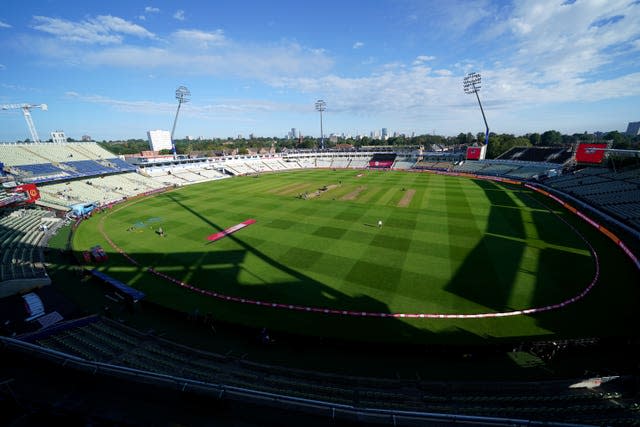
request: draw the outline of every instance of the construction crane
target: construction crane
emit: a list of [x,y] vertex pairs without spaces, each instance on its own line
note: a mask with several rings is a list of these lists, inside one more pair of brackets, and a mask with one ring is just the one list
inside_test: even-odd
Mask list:
[[30,110],[34,108],[39,108],[45,111],[49,110],[47,104],[6,104],[4,105],[0,105],[0,110],[21,109],[27,123],[31,136],[32,142],[36,143],[40,142],[36,129],[31,116]]

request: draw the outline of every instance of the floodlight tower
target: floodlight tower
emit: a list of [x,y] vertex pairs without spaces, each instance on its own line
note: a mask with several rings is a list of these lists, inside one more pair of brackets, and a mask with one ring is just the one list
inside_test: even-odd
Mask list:
[[171,137],[172,149],[174,158],[177,157],[175,144],[174,141],[174,134],[180,108],[183,103],[189,102],[191,94],[188,88],[181,86],[176,89],[175,96],[178,101],[178,105],[173,125],[171,133]]
[[39,108],[44,111],[48,111],[48,106],[45,104],[9,104],[5,105],[1,105],[0,109],[4,110],[15,109],[21,109],[30,132],[33,143],[39,143],[40,140],[31,116],[30,110],[34,108]]
[[479,97],[478,93],[481,87],[481,75],[475,72],[471,72],[465,77],[463,81],[464,90],[466,94],[470,94],[475,93],[477,99],[479,104],[485,125],[486,129],[485,138],[485,145],[488,145],[489,139],[489,129],[484,111],[481,103]]
[[325,101],[321,100],[317,100],[315,104],[315,108],[320,114],[320,119],[321,141],[321,149],[324,149],[324,144],[323,125],[323,117],[322,113],[326,110],[326,105]]

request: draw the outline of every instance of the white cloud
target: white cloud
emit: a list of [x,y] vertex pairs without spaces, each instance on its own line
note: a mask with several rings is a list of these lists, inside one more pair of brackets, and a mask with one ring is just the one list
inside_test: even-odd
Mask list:
[[199,47],[206,48],[212,45],[219,45],[225,43],[226,41],[223,30],[219,29],[213,32],[209,32],[193,29],[189,30],[183,29],[184,30],[179,30],[173,33],[173,36],[178,40],[190,43],[198,43]]
[[[242,113],[266,113],[284,111],[301,110],[300,106],[293,104],[251,99],[221,99],[216,102],[203,104],[196,102],[190,102],[181,112],[182,116],[200,118],[219,119],[221,114],[229,113],[232,117]],[[83,95],[73,91],[65,92],[66,98],[72,98],[77,101],[108,106],[117,111],[142,114],[174,113],[175,109],[175,102],[161,102],[146,100],[122,100],[95,94],[89,95]]]
[[32,28],[55,36],[61,40],[73,42],[92,44],[117,44],[122,42],[125,35],[134,36],[142,38],[155,38],[154,34],[150,32],[143,27],[118,17],[107,15],[104,15],[78,22],[70,21],[62,19],[42,16],[34,16],[35,23]]
[[184,10],[178,10],[174,13],[173,17],[178,20],[180,21],[184,21],[185,19],[185,14]]
[[2,21],[0,21],[0,28],[12,28],[12,26]]
[[420,56],[417,56],[413,63],[413,65],[419,65],[429,61],[431,61],[435,59],[435,56],[422,55],[418,55]]
[[139,15],[138,18],[139,20],[144,21],[146,20],[146,16],[143,15]]
[[[108,26],[102,17],[81,22],[75,22],[43,17],[37,21],[43,26],[42,30],[53,37],[35,37],[25,36],[14,39],[14,48],[33,52],[45,61],[55,58],[57,63],[69,66],[102,67],[143,70],[147,73],[154,73],[157,68],[192,75],[211,75],[236,78],[255,78],[268,81],[274,76],[319,75],[332,67],[333,61],[325,50],[309,48],[292,42],[283,41],[273,42],[239,43],[227,37],[223,30],[180,29],[161,38],[151,34],[144,28],[112,16]],[[150,36],[142,43],[130,44],[124,37],[124,32]],[[68,43],[77,40],[85,43]],[[103,25],[93,25],[95,20]],[[122,25],[117,26],[114,21]]]
[[484,19],[497,15],[497,8],[501,2],[499,1],[492,4],[489,0],[449,0],[445,1],[419,1],[407,2],[409,9],[406,20],[412,25],[424,25],[429,27],[429,31],[439,35],[444,35],[449,39],[458,35],[462,36],[465,32]]
[[150,6],[146,6],[145,9],[145,13],[157,13],[161,10],[159,8]]
[[605,2],[587,1],[564,4],[548,0],[544,1],[516,3],[512,16],[509,20],[511,29],[517,48],[513,59],[515,64],[523,68],[536,70],[540,73],[539,80],[545,83],[574,79],[580,76],[585,76],[607,64],[615,62],[619,54],[612,48],[640,39],[640,16],[638,6],[625,0],[613,0]]
[[[625,56],[640,49],[640,14],[623,0],[614,0],[598,4],[587,0],[569,5],[560,5],[558,1],[546,3],[518,2],[510,8],[503,27],[490,30],[496,41],[505,41],[506,49],[495,48],[485,57],[472,58],[463,53],[457,63],[441,64],[447,54],[438,52],[438,70],[429,67],[437,57],[430,55],[417,55],[413,61],[398,62],[394,56],[369,74],[346,78],[333,71],[333,57],[324,49],[312,49],[290,42],[240,43],[221,30],[181,29],[142,47],[124,42],[124,35],[134,35],[132,24],[119,18],[122,26],[91,19],[81,22],[59,21],[73,25],[69,34],[80,38],[78,27],[89,33],[85,38],[114,37],[117,41],[93,41],[107,46],[85,46],[59,42],[65,38],[54,30],[46,31],[56,37],[44,38],[38,48],[45,58],[60,58],[62,63],[73,63],[88,67],[108,67],[143,70],[147,74],[162,70],[188,75],[203,75],[237,79],[259,80],[284,93],[296,93],[313,98],[319,94],[330,103],[332,111],[357,114],[380,113],[411,117],[427,117],[445,121],[458,114],[463,115],[477,107],[462,89],[462,79],[468,71],[481,71],[483,80],[481,96],[489,114],[526,107],[568,102],[588,102],[640,95],[640,72],[623,70],[620,59],[632,64],[637,56]],[[208,106],[211,111],[266,111],[270,108],[282,108],[280,104],[252,101],[245,104],[237,100]],[[135,103],[93,97],[93,102],[110,103],[117,108],[142,108],[150,105],[142,101]],[[361,48],[365,44],[357,40],[352,48]],[[92,26],[95,20],[102,26]]]
[[[357,78],[348,78],[332,75],[316,78],[283,78],[273,82],[274,86],[307,94],[323,93],[324,99],[332,100],[332,111],[353,114],[396,114],[408,117],[426,117],[445,121],[474,110],[477,106],[464,93],[462,87],[463,73],[454,73],[448,70],[429,71],[422,67],[395,67],[380,74]],[[612,79],[589,82],[577,79],[564,81],[543,87],[537,84],[536,72],[524,72],[517,68],[502,68],[491,70],[482,70],[483,84],[481,95],[488,114],[499,115],[501,111],[530,107],[533,100],[536,106],[567,102],[595,102],[601,100],[640,95],[640,72]]]
[[450,70],[444,69],[440,69],[438,70],[434,70],[434,74],[441,76],[450,76],[453,74]]
[[4,64],[0,64],[0,70],[2,70],[6,69],[6,66]]
[[[231,42],[214,45],[219,49],[208,51],[202,43],[186,43],[184,39],[174,37],[159,47],[117,46],[83,52],[82,56],[72,55],[80,58],[85,65],[152,70],[158,68],[177,71],[181,73],[193,75],[209,75],[254,78],[269,80],[276,76],[316,75],[329,69],[334,62],[325,54],[308,50],[296,44],[283,44],[271,46],[258,45],[254,46],[239,45]],[[210,37],[214,40],[221,40],[216,37]]]

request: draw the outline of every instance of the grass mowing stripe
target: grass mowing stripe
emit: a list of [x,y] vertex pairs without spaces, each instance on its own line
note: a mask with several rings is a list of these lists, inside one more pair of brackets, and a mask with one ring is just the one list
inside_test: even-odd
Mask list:
[[[357,171],[313,171],[262,174],[260,178],[242,177],[191,186],[154,197],[114,214],[108,222],[115,241],[149,264],[233,294],[321,305],[403,311],[425,307],[455,310],[487,310],[526,305],[530,302],[555,302],[557,296],[574,295],[579,283],[590,271],[591,261],[579,252],[585,248],[559,224],[556,218],[533,204],[528,193],[519,188],[439,175],[368,171],[362,178],[356,178]],[[192,310],[196,303],[236,320],[249,323],[254,309],[204,300],[182,290],[167,290],[114,254],[107,268],[123,279],[130,278],[150,292],[148,297],[184,311]],[[424,332],[442,330],[444,324],[455,325],[472,334],[504,336],[511,334],[549,334],[548,325],[522,320],[511,322],[406,322],[402,322]],[[317,199],[305,200],[270,193],[266,190],[304,182],[312,189],[343,180],[343,186]],[[165,242],[150,232],[126,233],[126,228],[137,218],[135,212],[143,212],[142,221],[150,216],[161,216],[172,232]],[[215,224],[225,228],[255,215],[258,223],[209,247],[201,239]],[[107,247],[100,236],[83,231],[92,224],[90,219],[73,238],[80,248],[100,243]],[[408,208],[400,209],[391,205],[403,187],[417,190]],[[554,257],[570,261],[586,272],[576,275],[553,264]],[[360,186],[368,187],[355,201],[331,200]],[[286,325],[278,313],[260,317],[260,324]],[[320,320],[307,325],[319,334],[324,322]],[[379,231],[374,222],[381,217],[386,223]],[[349,330],[351,321],[344,321],[341,333]],[[559,286],[570,281],[571,287]]]

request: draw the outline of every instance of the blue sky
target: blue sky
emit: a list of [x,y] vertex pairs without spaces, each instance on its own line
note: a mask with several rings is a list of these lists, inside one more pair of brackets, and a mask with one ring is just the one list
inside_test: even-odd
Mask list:
[[[321,2],[291,1],[29,1],[3,0],[0,10],[0,103],[47,103],[50,110],[31,113],[42,139],[55,129],[77,139],[86,133],[96,139],[146,138],[147,129],[171,129],[177,104],[174,95],[177,86],[186,85],[192,92],[191,102],[183,105],[175,136],[227,137],[240,135],[284,136],[292,127],[311,137],[320,135],[319,116],[313,105],[318,98],[325,100],[324,133],[368,134],[385,126],[389,131],[456,135],[460,132],[482,132],[484,127],[475,98],[463,92],[462,80],[471,70],[482,74],[481,98],[492,132],[518,134],[556,129],[564,133],[591,131],[625,130],[627,122],[640,120],[640,0],[581,1],[545,0],[530,1],[328,0]],[[30,136],[20,111],[0,111],[0,141],[12,141]]]

